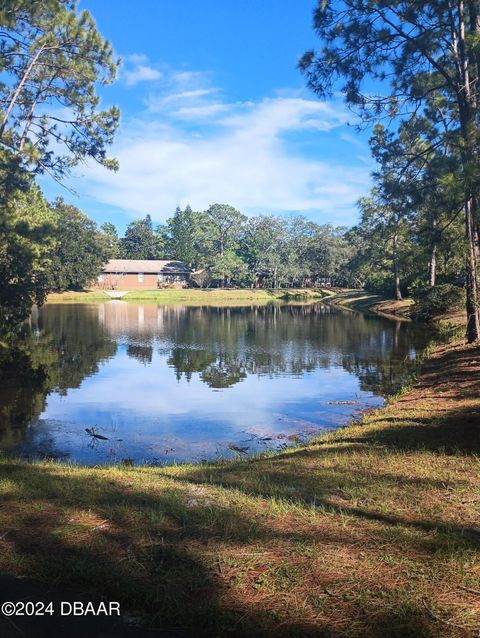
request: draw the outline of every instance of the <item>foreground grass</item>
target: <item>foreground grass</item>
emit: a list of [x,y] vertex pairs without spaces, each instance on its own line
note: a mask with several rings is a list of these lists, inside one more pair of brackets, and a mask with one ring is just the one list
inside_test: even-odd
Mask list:
[[345,428],[306,447],[264,457],[225,463],[158,468],[138,467],[82,468],[49,462],[29,464],[4,458],[0,460],[0,570],[121,601],[123,609],[145,618],[150,626],[183,628],[189,634],[212,636],[254,636],[459,637],[480,626],[480,530],[477,526],[480,513],[480,348],[457,345],[439,347],[415,387],[383,409],[366,415],[360,424]]

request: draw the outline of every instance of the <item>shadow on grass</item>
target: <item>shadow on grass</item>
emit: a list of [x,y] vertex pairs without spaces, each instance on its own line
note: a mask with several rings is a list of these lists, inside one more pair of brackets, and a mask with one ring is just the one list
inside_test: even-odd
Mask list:
[[[342,574],[333,577],[329,570],[311,575],[308,557],[298,569],[289,564],[298,547],[307,548],[309,557],[315,555],[318,543],[354,551],[362,538],[361,530],[330,527],[320,529],[310,524],[291,526],[281,523],[275,526],[242,504],[242,492],[265,498],[281,493],[280,487],[291,483],[293,476],[273,472],[264,474],[272,488],[259,489],[235,478],[235,465],[210,469],[209,483],[219,482],[232,488],[238,500],[214,502],[202,492],[200,469],[189,473],[188,479],[157,474],[157,480],[167,482],[159,488],[152,479],[143,486],[142,470],[133,469],[122,472],[122,482],[116,480],[115,471],[85,470],[82,475],[54,466],[3,463],[0,467],[2,479],[15,488],[3,498],[0,521],[2,534],[2,568],[63,588],[122,602],[122,610],[147,618],[149,629],[174,628],[181,636],[255,636],[330,637],[343,635],[331,614],[313,613],[309,607],[331,605],[339,607],[339,614],[345,614],[352,603],[342,597],[330,598],[323,590],[342,586]],[[358,635],[364,635],[366,624],[369,636],[433,636],[431,624],[418,607],[403,603],[394,611],[389,610],[361,623]],[[298,505],[310,511],[320,509],[329,514],[346,514],[393,525],[400,545],[414,542],[403,530],[410,523],[395,517],[379,516],[354,507],[339,508],[328,502],[330,484],[329,478],[309,494],[315,503],[298,500]],[[423,551],[434,553],[453,551],[452,534],[460,533],[454,528],[426,522],[421,527],[439,533],[432,539],[419,541]],[[245,551],[254,556],[253,575],[251,564],[235,568],[229,577],[229,555],[236,561]],[[301,610],[290,608],[286,593],[295,588],[305,600]],[[356,605],[355,614],[369,615],[370,603],[360,600]],[[246,580],[238,591],[230,584]],[[458,536],[458,543],[468,544],[468,540]]]
[[[417,390],[425,395],[434,412],[438,411],[433,416],[424,410],[422,416],[417,415],[415,402],[408,396],[398,402],[397,418],[386,418],[380,413],[378,419],[370,419],[369,424],[390,423],[390,427],[376,429],[367,432],[364,439],[366,443],[384,445],[402,450],[422,449],[447,454],[480,454],[480,362],[480,346],[471,346],[465,349],[455,349],[442,355],[440,359],[432,360],[425,365],[422,376],[417,386]],[[434,388],[434,394],[429,391]]]
[[[11,527],[3,530],[2,566],[55,586],[121,602],[122,609],[148,619],[147,628],[176,631],[182,636],[261,636],[280,635],[276,615],[250,605],[247,600],[237,601],[222,581],[218,563],[212,557],[218,544],[236,551],[253,543],[269,544],[277,537],[297,542],[308,542],[308,534],[287,535],[271,531],[265,526],[247,516],[238,508],[209,504],[197,506],[195,499],[189,499],[189,488],[175,488],[175,482],[154,493],[120,485],[113,479],[96,477],[92,470],[88,477],[76,477],[74,472],[62,472],[51,466],[6,463],[0,466],[1,476],[15,486],[14,495],[4,497],[2,519],[10,521]],[[332,636],[329,628],[319,623],[314,625],[293,619],[282,621],[280,636]],[[8,592],[2,591],[2,599],[9,599]]]

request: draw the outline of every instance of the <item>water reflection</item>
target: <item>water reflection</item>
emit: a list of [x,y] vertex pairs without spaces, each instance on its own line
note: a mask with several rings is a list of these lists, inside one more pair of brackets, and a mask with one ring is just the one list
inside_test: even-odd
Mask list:
[[324,305],[273,305],[223,308],[155,305],[113,301],[101,304],[48,305],[31,315],[29,335],[16,351],[5,354],[0,369],[0,447],[15,453],[38,456],[66,457],[84,463],[110,462],[127,458],[139,462],[159,462],[207,458],[263,449],[267,444],[281,446],[322,429],[342,425],[356,410],[381,403],[382,396],[398,389],[417,350],[425,346],[429,336],[417,326],[344,311]]

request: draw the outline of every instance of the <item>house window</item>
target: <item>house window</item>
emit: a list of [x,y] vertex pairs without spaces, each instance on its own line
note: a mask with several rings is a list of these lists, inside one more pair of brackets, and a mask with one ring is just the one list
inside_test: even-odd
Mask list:
[[98,277],[98,283],[103,283],[104,281],[104,275],[102,274],[101,273]]
[[138,273],[138,281],[139,283],[143,283],[144,281],[144,273]]

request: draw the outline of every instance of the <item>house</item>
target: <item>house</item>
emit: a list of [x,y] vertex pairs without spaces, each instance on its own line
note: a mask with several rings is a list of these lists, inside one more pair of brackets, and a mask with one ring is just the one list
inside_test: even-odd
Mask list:
[[144,260],[122,259],[113,259],[104,265],[95,285],[96,288],[105,289],[131,290],[142,289],[153,289],[167,287],[184,287],[188,285],[192,270],[183,262],[170,260]]

